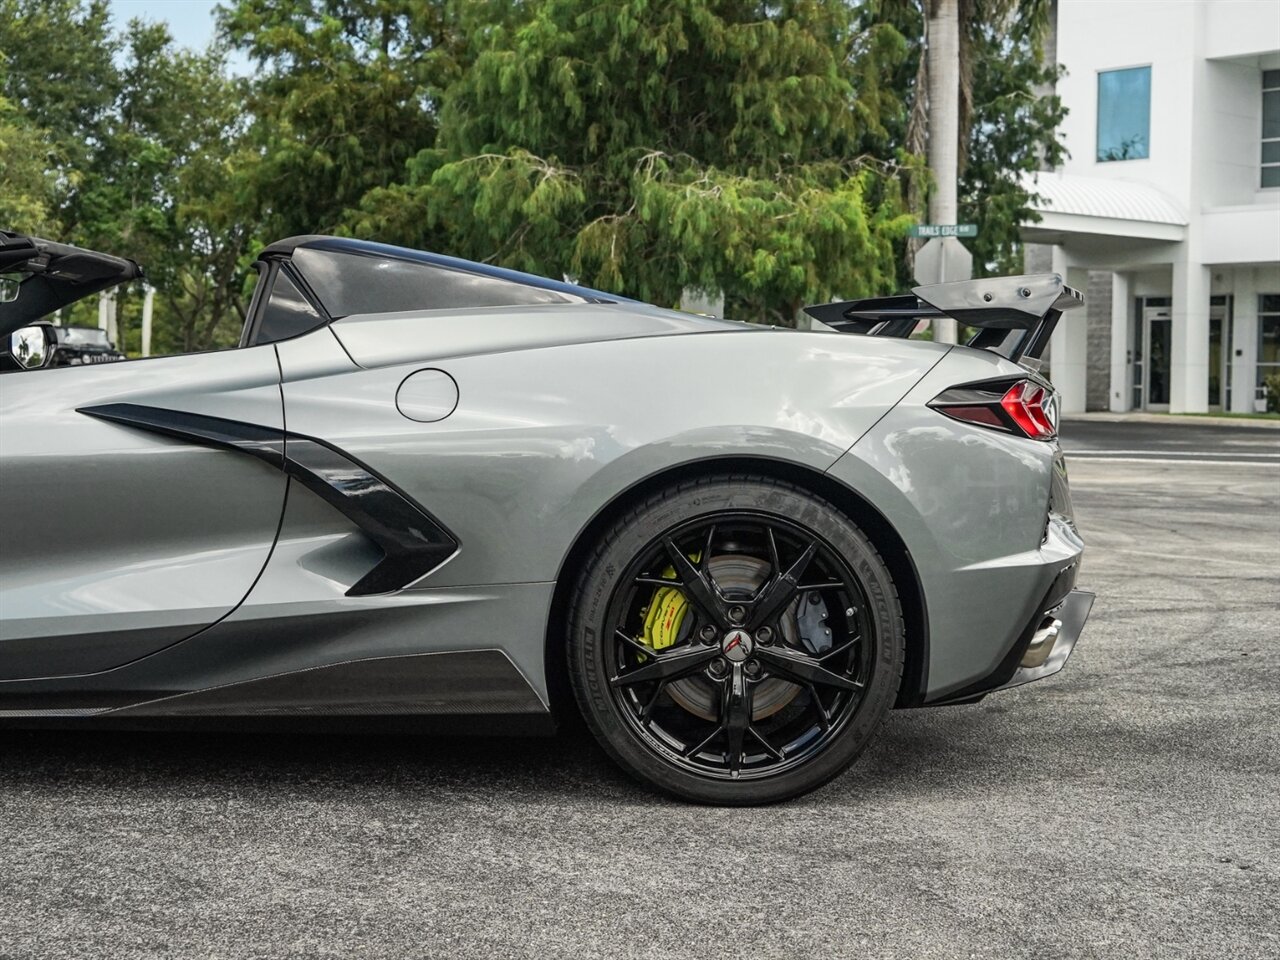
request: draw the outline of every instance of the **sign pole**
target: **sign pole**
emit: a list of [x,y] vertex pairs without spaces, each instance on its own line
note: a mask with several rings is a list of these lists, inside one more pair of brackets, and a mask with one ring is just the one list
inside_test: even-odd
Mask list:
[[141,341],[141,356],[145,358],[151,356],[152,324],[154,298],[155,290],[149,284],[145,289],[142,312]]
[[[957,178],[958,168],[960,61],[959,0],[935,0],[927,26],[927,56],[929,107],[928,159],[935,183],[930,202],[930,216],[934,224],[955,224],[957,217]],[[937,318],[932,321],[935,342],[955,343],[957,338],[956,323],[952,318]],[[948,280],[943,256],[943,280]]]

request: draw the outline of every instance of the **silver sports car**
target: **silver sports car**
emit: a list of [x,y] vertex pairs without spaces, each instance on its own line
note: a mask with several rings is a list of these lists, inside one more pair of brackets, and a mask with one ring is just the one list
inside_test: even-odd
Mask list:
[[[666,310],[572,284],[418,251],[334,237],[300,236],[266,247],[239,348],[106,364],[48,367],[55,310],[141,275],[133,261],[5,232],[0,243],[0,439],[0,715],[11,724],[299,723],[549,731],[578,713],[606,751],[631,774],[683,798],[729,805],[793,797],[836,776],[862,751],[890,708],[964,703],[1059,671],[1079,637],[1093,597],[1074,588],[1081,553],[1057,431],[1057,399],[1038,362],[1059,315],[1082,300],[1056,276],[1007,277],[919,287],[910,295],[812,306],[813,331],[769,328]],[[965,347],[908,339],[920,321],[947,314],[977,331]]]

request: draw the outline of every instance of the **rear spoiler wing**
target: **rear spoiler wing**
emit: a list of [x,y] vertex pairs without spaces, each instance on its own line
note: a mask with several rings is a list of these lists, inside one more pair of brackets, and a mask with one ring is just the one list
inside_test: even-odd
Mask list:
[[911,294],[815,305],[804,308],[806,314],[841,332],[904,338],[910,336],[920,320],[946,316],[979,330],[967,345],[990,350],[1013,361],[1040,358],[1063,311],[1084,305],[1083,296],[1054,273],[961,281],[915,287]]

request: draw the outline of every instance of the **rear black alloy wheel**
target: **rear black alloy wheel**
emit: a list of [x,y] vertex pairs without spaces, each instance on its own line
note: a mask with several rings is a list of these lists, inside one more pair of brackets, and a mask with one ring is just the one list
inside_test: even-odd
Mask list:
[[756,476],[701,479],[660,493],[621,519],[604,539],[578,587],[570,640],[570,666],[576,694],[588,724],[607,750],[629,771],[669,792],[698,801],[731,804],[771,802],[809,790],[840,772],[859,754],[896,696],[903,656],[902,622],[895,589],[880,556],[855,524],[825,501],[791,485]]

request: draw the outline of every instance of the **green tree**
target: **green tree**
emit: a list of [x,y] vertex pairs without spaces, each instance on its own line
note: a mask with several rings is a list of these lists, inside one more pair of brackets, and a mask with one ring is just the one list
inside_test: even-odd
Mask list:
[[49,148],[41,153],[50,162],[47,216],[64,231],[74,230],[81,216],[81,190],[92,181],[99,162],[98,148],[106,136],[106,127],[120,89],[120,78],[114,60],[120,45],[111,31],[107,0],[0,0],[0,92],[32,128],[40,130]]
[[436,130],[435,99],[456,73],[444,0],[236,0],[220,13],[222,31],[232,44],[258,62],[259,76],[249,90],[248,106],[255,119],[254,138],[263,159],[255,171],[256,191],[267,232],[275,236],[332,231],[346,208],[355,206],[369,190],[396,182],[403,176],[405,162],[433,143]]
[[0,228],[25,232],[58,232],[53,216],[57,198],[57,181],[52,171],[51,155],[53,151],[48,132],[35,126],[4,97],[0,94]]
[[856,296],[883,291],[895,283],[894,241],[907,229],[891,164],[875,161],[861,153],[867,138],[880,131],[879,118],[855,109],[850,10],[843,4],[796,0],[775,4],[747,4],[725,0],[637,0],[596,6],[573,0],[542,0],[519,6],[512,21],[487,27],[465,19],[470,67],[446,92],[438,144],[412,159],[404,183],[372,192],[348,222],[354,232],[412,243],[438,243],[462,255],[552,275],[571,274],[592,285],[666,304],[677,303],[686,287],[720,289],[755,318],[791,323],[800,304],[837,294]]
[[[1021,271],[1019,224],[1037,220],[1032,194],[1023,187],[1021,173],[1059,162],[1064,151],[1055,131],[1066,112],[1056,95],[1040,95],[1059,76],[1059,67],[1044,62],[1041,43],[1049,25],[1050,4],[1045,0],[960,0],[960,124],[958,201],[962,220],[977,223],[980,236],[968,244],[974,254],[974,270],[979,276]],[[922,55],[926,22],[935,0],[871,0],[861,8],[864,28],[888,30],[908,42],[909,55],[896,65],[890,85],[901,92],[909,106],[904,123],[892,129],[889,143],[912,155],[923,155],[928,131],[926,58]],[[929,184],[928,171],[921,169],[907,179],[908,206],[917,217],[924,219]]]
[[1040,96],[1036,93],[1058,78],[1058,67],[1043,63],[1038,39],[1028,32],[1010,33],[1000,23],[971,23],[968,43],[971,59],[969,120],[958,189],[961,220],[978,224],[980,234],[969,244],[979,276],[1023,273],[1019,225],[1040,220],[1032,204],[1036,195],[1023,186],[1022,174],[1060,163],[1064,150],[1055,133],[1067,113],[1057,95]]
[[[244,313],[258,204],[250,181],[260,156],[245,143],[242,94],[226,72],[225,51],[217,46],[203,54],[175,48],[165,26],[136,20],[114,32],[103,0],[0,0],[0,223],[131,257],[143,263],[157,296],[153,346],[160,352],[199,349],[234,342]],[[122,345],[137,350],[141,286],[120,292]],[[96,324],[96,301],[74,306],[64,321]]]
[[[236,82],[229,78],[222,47],[196,53],[174,45],[165,25],[133,20],[125,29],[120,91],[100,147],[101,166],[109,172],[84,187],[79,239],[94,247],[125,252],[145,265],[148,283],[156,288],[159,308],[155,326],[155,346],[160,352],[196,350],[234,343],[243,321],[249,291],[256,206],[251,180],[260,157],[246,142],[242,98]],[[136,326],[130,322],[125,344],[135,346]]]

